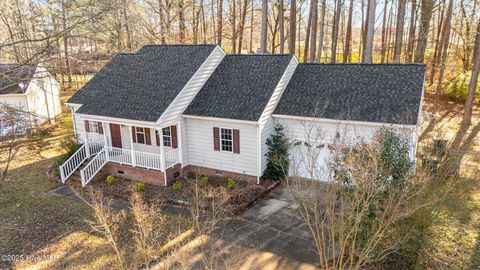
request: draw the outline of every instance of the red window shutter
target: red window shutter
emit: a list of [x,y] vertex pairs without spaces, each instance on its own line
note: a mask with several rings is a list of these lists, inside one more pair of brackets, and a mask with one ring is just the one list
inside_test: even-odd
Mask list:
[[146,140],[146,144],[149,145],[151,145],[151,139],[150,128],[144,128],[145,136]]
[[174,149],[178,147],[177,136],[177,127],[174,125],[172,125],[171,128],[171,134],[172,144],[172,148],[174,148]]
[[158,130],[155,130],[156,145],[159,146],[160,146],[160,139]]
[[216,151],[220,151],[220,142],[219,133],[219,129],[218,127],[214,127],[213,130],[214,146],[214,150]]
[[131,131],[132,135],[133,143],[136,143],[136,135],[135,126],[132,126],[132,130]]
[[98,128],[99,134],[104,134],[103,129],[103,127],[102,122],[97,122],[98,124]]
[[240,144],[239,133],[240,133],[238,129],[234,129],[233,132],[233,152],[237,154],[240,154]]
[[86,132],[90,132],[89,121],[88,120],[84,120],[84,124]]

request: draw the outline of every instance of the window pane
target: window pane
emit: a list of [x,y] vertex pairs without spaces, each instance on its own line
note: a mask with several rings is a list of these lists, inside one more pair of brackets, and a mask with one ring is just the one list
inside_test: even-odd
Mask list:
[[137,143],[141,144],[145,144],[145,138],[144,134],[140,133],[137,133]]
[[169,147],[171,147],[171,132],[170,127],[167,127],[162,129],[163,142],[164,146]]
[[231,152],[233,151],[232,130],[233,129],[228,129],[222,128],[221,131],[221,147],[222,151],[226,151]]

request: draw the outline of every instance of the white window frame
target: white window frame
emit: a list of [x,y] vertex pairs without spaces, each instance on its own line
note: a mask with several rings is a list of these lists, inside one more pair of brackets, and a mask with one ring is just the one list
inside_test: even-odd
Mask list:
[[[222,152],[233,153],[234,144],[233,133],[233,128],[219,127],[219,133],[220,147],[220,151]],[[222,136],[222,131],[224,130],[230,130],[231,139],[224,139]],[[231,150],[224,150],[223,148],[223,144],[224,140],[226,142],[230,141],[231,143],[230,148],[231,146]]]
[[[139,144],[146,144],[146,135],[145,128],[143,127],[135,127],[135,135],[136,143]],[[143,142],[140,142],[138,135],[143,135]],[[141,131],[138,130],[141,129]]]
[[88,121],[89,125],[89,132],[92,133],[99,133],[99,126],[97,121]]
[[[164,147],[172,147],[172,137],[171,126],[167,126],[169,127],[162,128],[162,132],[161,137],[162,135],[163,143]],[[165,134],[165,131],[168,131],[168,134]]]

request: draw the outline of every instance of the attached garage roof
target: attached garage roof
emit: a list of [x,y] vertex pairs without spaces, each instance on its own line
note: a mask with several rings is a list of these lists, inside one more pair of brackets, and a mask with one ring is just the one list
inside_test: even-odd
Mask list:
[[294,57],[291,55],[280,55],[226,55],[222,61],[189,106],[183,114],[188,115],[232,119],[238,120],[257,121],[260,117],[287,67]]
[[170,104],[216,47],[216,45],[146,45],[136,53],[117,55],[87,83],[84,87],[68,100],[68,103],[82,104],[78,113],[152,122],[156,122]]
[[425,64],[299,64],[273,114],[307,117],[324,118],[331,119],[413,125],[417,123],[421,102],[425,72]]

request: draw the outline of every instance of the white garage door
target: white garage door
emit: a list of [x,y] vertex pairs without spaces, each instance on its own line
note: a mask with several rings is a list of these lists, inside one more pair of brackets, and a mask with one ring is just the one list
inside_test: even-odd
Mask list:
[[319,180],[328,180],[329,170],[328,166],[330,155],[330,151],[326,144],[320,144],[316,145],[312,143],[306,142],[302,142],[298,141],[291,147],[289,152],[290,156],[290,165],[289,176],[296,176]]

